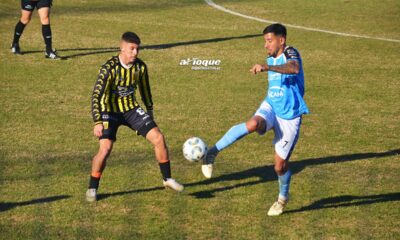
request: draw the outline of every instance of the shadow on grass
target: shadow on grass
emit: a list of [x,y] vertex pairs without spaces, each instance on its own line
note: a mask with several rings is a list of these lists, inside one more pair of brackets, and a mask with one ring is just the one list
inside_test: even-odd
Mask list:
[[[243,180],[250,178],[258,177],[257,180],[216,188],[196,192],[189,194],[197,198],[213,198],[215,193],[221,192],[241,187],[251,186],[265,182],[277,180],[277,177],[272,164],[267,166],[262,166],[248,169],[243,171],[221,175],[211,179],[193,183],[185,184],[185,187],[201,185],[209,185],[217,182]],[[390,151],[378,153],[366,153],[350,154],[335,156],[331,156],[320,158],[313,158],[291,162],[290,167],[292,174],[296,174],[302,171],[304,168],[315,165],[338,163],[368,159],[392,156],[400,154],[400,149],[396,149]]]
[[139,189],[135,190],[123,191],[111,193],[98,194],[97,196],[97,200],[99,201],[105,199],[109,197],[120,196],[128,194],[139,193],[144,192],[148,192],[160,190],[166,189],[163,187],[152,187],[154,188]]
[[330,208],[345,207],[365,205],[379,203],[394,201],[400,201],[400,192],[393,192],[395,193],[380,194],[376,195],[360,196],[356,196],[346,195],[334,197],[326,198],[316,201],[308,206],[302,207],[298,209],[291,210],[285,211],[285,214],[289,213],[293,213],[307,211],[323,209]]
[[[251,34],[247,35],[228,37],[205,39],[189,41],[170,43],[154,45],[144,45],[139,48],[142,50],[147,50],[145,49],[155,50],[159,50],[171,48],[181,46],[194,45],[199,44],[210,43],[226,41],[240,39],[252,38],[262,36],[262,34]],[[83,53],[78,53],[70,55],[61,56],[61,59],[67,59],[85,56],[119,51],[119,48],[115,47],[111,47],[107,48],[78,48],[58,49],[57,52],[78,51],[88,51]],[[44,53],[44,51],[25,51],[27,52],[22,52],[22,54]]]
[[72,196],[68,195],[62,195],[58,196],[54,196],[42,198],[34,199],[28,201],[18,202],[0,202],[0,212],[6,211],[11,209],[17,207],[35,204],[40,204],[52,202],[64,199],[70,198]]
[[[227,182],[231,181],[244,180],[250,178],[258,177],[257,180],[216,188],[195,192],[188,194],[198,198],[210,198],[215,197],[215,193],[222,192],[236,188],[250,186],[270,181],[278,180],[272,164],[267,166],[263,166],[252,168],[242,171],[218,176],[214,178],[196,182],[184,184],[186,189],[190,187],[202,185],[209,185],[214,183],[226,181]],[[332,156],[320,158],[314,158],[291,162],[290,166],[293,174],[296,174],[300,172],[306,167],[316,165],[338,163],[361,160],[386,157],[398,155],[400,154],[400,149],[396,149],[385,152],[377,153],[367,153],[349,154],[336,156]],[[110,197],[136,193],[156,191],[165,189],[162,187],[155,187],[151,188],[141,189],[101,194],[98,195],[98,200],[102,200]],[[376,201],[380,201],[378,197]]]

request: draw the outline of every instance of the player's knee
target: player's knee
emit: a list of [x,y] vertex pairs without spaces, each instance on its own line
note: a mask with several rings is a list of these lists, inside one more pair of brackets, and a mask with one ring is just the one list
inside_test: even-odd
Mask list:
[[43,17],[41,17],[40,20],[42,24],[43,25],[48,25],[50,22],[49,17],[47,16]]
[[258,122],[254,119],[250,119],[250,120],[246,122],[246,127],[249,132],[253,132],[257,130],[259,126]]
[[25,25],[29,23],[31,19],[30,17],[21,17],[20,19],[21,23],[23,23]]
[[112,146],[110,145],[103,145],[105,146],[101,146],[99,150],[99,155],[103,158],[105,158],[109,156],[112,150]]
[[152,142],[153,145],[156,146],[163,146],[165,144],[164,141],[164,137],[162,133],[161,132],[157,132],[157,134],[153,137]]

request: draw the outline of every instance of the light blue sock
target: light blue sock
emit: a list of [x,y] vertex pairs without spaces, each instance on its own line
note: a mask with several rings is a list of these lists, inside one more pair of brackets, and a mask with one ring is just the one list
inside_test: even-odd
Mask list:
[[279,198],[287,200],[289,197],[289,188],[291,177],[292,174],[290,170],[286,170],[288,171],[283,175],[282,176],[278,176],[279,186],[280,193],[279,194]]
[[229,130],[226,133],[215,145],[218,150],[219,151],[220,151],[229,146],[238,140],[245,136],[249,133],[246,127],[246,123],[242,123],[234,126]]

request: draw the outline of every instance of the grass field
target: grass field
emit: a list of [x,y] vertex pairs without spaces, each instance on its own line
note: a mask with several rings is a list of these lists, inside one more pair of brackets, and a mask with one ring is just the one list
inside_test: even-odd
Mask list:
[[[19,16],[19,1],[3,0],[0,4],[0,77],[0,127],[0,239],[398,239],[400,235],[400,106],[398,100],[400,89],[400,43],[340,36],[297,29],[288,28],[288,43],[299,49],[303,58],[306,81],[306,100],[312,113],[304,117],[300,138],[291,160],[292,168],[291,200],[283,216],[272,218],[265,214],[278,195],[278,184],[273,168],[272,132],[262,136],[250,135],[219,155],[215,168],[215,177],[209,180],[203,178],[199,165],[183,160],[181,145],[189,136],[199,136],[211,145],[233,125],[248,120],[264,97],[267,84],[266,75],[251,75],[248,70],[253,64],[264,62],[265,54],[261,33],[266,24],[218,11],[200,0],[116,0],[112,1],[88,0],[55,0],[52,12],[52,25],[54,45],[66,60],[51,61],[44,58],[40,23],[36,12],[21,38],[22,56],[14,56],[9,51],[13,30]],[[187,185],[185,191],[179,195],[163,189],[158,167],[150,144],[127,129],[120,128],[117,141],[101,181],[99,201],[91,205],[84,200],[92,158],[99,145],[93,136],[90,109],[90,97],[99,67],[116,52],[120,35],[127,30],[135,31],[142,37],[143,49],[139,55],[149,67],[157,123],[165,135],[171,153],[173,177]],[[216,0],[216,4],[247,15],[297,25],[347,33],[394,39],[400,39],[400,2],[396,0],[373,1],[347,0],[306,1]],[[220,59],[222,63],[219,71],[194,71],[188,66],[179,66],[180,60],[194,57],[205,59]]]

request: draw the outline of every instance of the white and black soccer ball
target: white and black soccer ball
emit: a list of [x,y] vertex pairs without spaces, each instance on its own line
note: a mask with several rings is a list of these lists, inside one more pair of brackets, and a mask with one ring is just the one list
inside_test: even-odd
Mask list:
[[187,139],[183,145],[183,154],[185,158],[189,161],[194,162],[198,161],[202,159],[206,156],[208,149],[207,144],[201,139],[197,137],[192,137],[188,139]]

